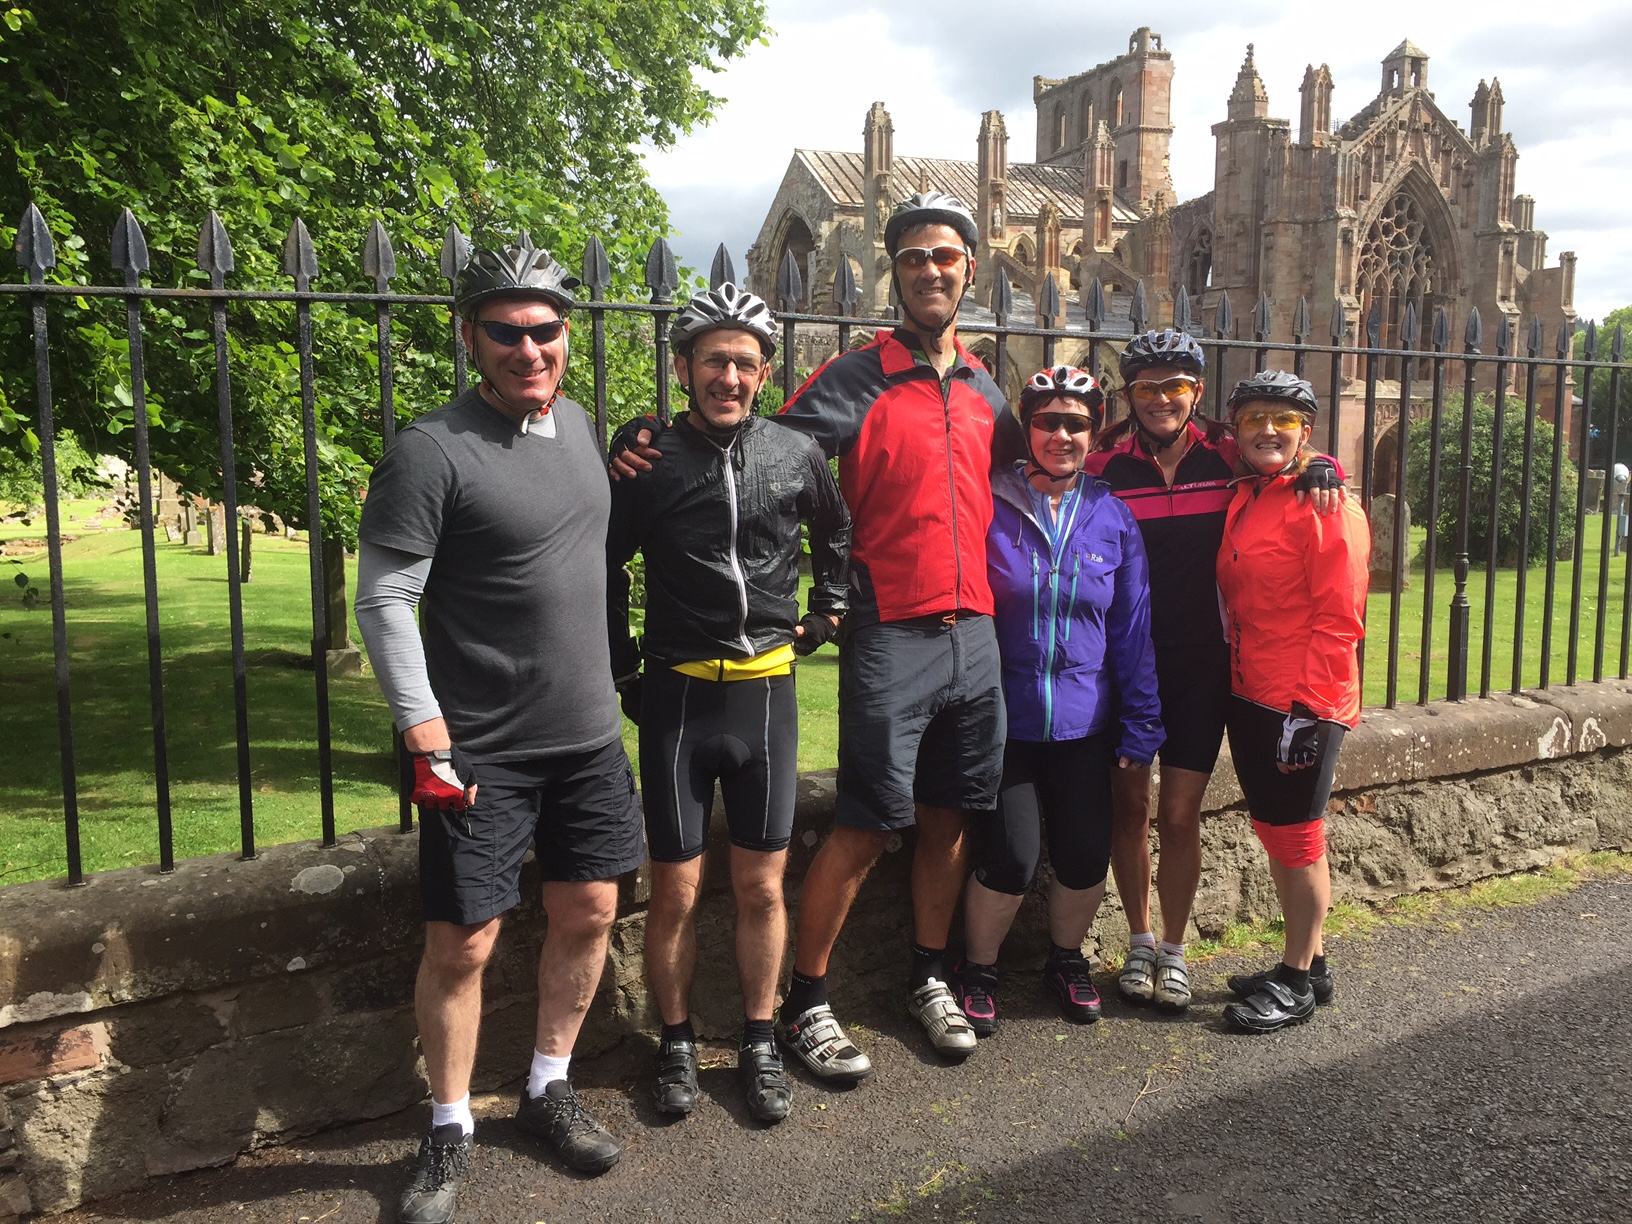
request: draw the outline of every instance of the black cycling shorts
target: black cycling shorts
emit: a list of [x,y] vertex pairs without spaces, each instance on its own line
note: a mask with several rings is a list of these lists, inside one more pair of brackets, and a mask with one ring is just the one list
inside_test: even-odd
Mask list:
[[963,613],[952,624],[938,616],[867,625],[847,632],[839,650],[839,725],[836,824],[879,832],[914,825],[916,804],[973,811],[995,810],[1006,734],[1000,660],[992,617]]
[[1085,890],[1106,880],[1111,844],[1111,778],[1121,728],[1083,738],[1044,742],[1010,740],[1005,748],[1002,780],[997,811],[973,816],[968,824],[972,838],[974,875],[985,888],[1011,895],[1023,895],[1031,885],[1039,865],[1045,829],[1050,864],[1057,879],[1066,889]]
[[746,849],[773,853],[789,846],[794,815],[798,741],[798,709],[793,674],[729,681],[704,680],[653,664],[643,679],[639,744],[642,796],[648,840],[654,862],[683,862],[703,854],[718,780],[732,844]]
[[1180,657],[1157,655],[1158,694],[1165,739],[1157,754],[1161,765],[1210,775],[1216,763],[1224,736],[1230,697],[1229,657],[1226,645],[1221,640],[1217,650],[1188,650]]
[[632,770],[620,739],[598,749],[525,761],[474,765],[476,803],[462,812],[420,808],[420,884],[425,919],[467,925],[482,923],[519,903],[522,865],[529,846],[534,847],[544,882],[579,882],[611,879],[638,868],[646,858]]
[[1252,820],[1274,826],[1288,826],[1323,819],[1331,792],[1340,748],[1347,729],[1343,724],[1328,722],[1329,737],[1323,753],[1314,766],[1282,774],[1277,767],[1277,750],[1286,714],[1233,695],[1229,701],[1228,730],[1232,761]]

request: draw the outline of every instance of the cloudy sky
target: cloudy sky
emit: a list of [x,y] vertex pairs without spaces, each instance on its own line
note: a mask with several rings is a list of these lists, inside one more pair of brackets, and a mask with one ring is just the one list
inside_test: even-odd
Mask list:
[[1333,114],[1341,123],[1378,93],[1382,57],[1406,37],[1429,53],[1429,84],[1444,112],[1467,128],[1469,101],[1479,80],[1499,75],[1506,100],[1504,124],[1519,146],[1517,190],[1537,198],[1537,225],[1549,234],[1549,264],[1565,249],[1579,254],[1576,304],[1583,321],[1632,302],[1632,156],[1632,7],[1619,0],[1586,0],[1557,7],[1489,0],[1477,6],[1429,3],[1361,29],[1352,22],[1369,7],[1240,0],[1228,5],[1177,0],[1145,10],[1050,0],[1026,0],[999,6],[973,0],[945,0],[931,8],[845,0],[769,0],[772,40],[705,82],[727,100],[714,123],[670,149],[648,154],[650,177],[670,203],[679,258],[703,270],[723,240],[741,266],[795,147],[857,150],[868,105],[882,99],[893,116],[896,154],[972,158],[981,111],[999,108],[1008,120],[1011,163],[1035,156],[1031,76],[1066,77],[1124,53],[1131,30],[1148,22],[1174,56],[1172,170],[1181,200],[1212,189],[1212,123],[1219,121],[1249,41],[1268,91],[1271,115],[1296,121],[1305,64],[1329,64],[1335,82]]

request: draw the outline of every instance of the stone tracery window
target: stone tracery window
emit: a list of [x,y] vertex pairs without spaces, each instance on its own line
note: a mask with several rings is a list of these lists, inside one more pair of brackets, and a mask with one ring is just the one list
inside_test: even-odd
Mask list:
[[[1423,212],[1411,195],[1400,191],[1388,201],[1370,227],[1360,249],[1354,285],[1361,300],[1361,319],[1368,319],[1375,303],[1381,310],[1381,343],[1384,348],[1400,348],[1400,330],[1408,301],[1417,303],[1419,325],[1425,325],[1438,266],[1434,247]],[[1386,361],[1387,376],[1397,376],[1397,361]]]

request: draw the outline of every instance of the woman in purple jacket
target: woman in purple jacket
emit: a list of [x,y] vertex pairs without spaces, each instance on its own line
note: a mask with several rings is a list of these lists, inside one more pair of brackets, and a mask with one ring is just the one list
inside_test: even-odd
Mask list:
[[1051,946],[1044,972],[1067,1018],[1085,1023],[1098,1019],[1101,1004],[1081,948],[1103,898],[1110,852],[1112,768],[1150,763],[1163,740],[1150,629],[1148,573],[1142,538],[1132,514],[1104,483],[1081,474],[1103,411],[1103,395],[1089,373],[1061,365],[1035,374],[1021,394],[1020,414],[1030,458],[993,474],[994,514],[986,542],[1009,725],[998,811],[971,822],[974,870],[966,895],[966,957],[955,974],[957,999],[979,1035],[996,1031],[997,954],[1038,868],[1045,831],[1053,877],[1049,892]]

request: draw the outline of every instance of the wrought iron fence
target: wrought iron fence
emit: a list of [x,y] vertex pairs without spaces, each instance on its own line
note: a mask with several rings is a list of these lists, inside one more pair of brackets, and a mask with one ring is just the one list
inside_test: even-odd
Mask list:
[[[1220,417],[1233,366],[1248,373],[1289,359],[1293,371],[1322,385],[1325,403],[1323,439],[1334,454],[1343,436],[1344,401],[1363,402],[1358,496],[1367,508],[1381,491],[1405,505],[1417,368],[1426,365],[1430,520],[1422,555],[1423,588],[1416,702],[1430,701],[1438,540],[1447,384],[1460,368],[1463,396],[1455,487],[1455,548],[1444,697],[1458,702],[1468,696],[1471,605],[1467,588],[1476,559],[1486,564],[1478,694],[1523,688],[1532,509],[1536,432],[1555,425],[1540,419],[1542,377],[1552,378],[1555,422],[1566,419],[1572,370],[1586,371],[1573,462],[1584,478],[1594,425],[1593,372],[1609,372],[1606,476],[1618,449],[1625,338],[1617,326],[1603,360],[1595,326],[1588,324],[1581,353],[1572,355],[1573,330],[1563,326],[1548,357],[1540,317],[1531,318],[1520,352],[1510,317],[1502,317],[1493,354],[1486,354],[1478,310],[1465,320],[1461,352],[1450,351],[1450,317],[1436,306],[1422,346],[1417,304],[1407,302],[1399,328],[1401,348],[1383,348],[1380,308],[1364,320],[1365,336],[1349,345],[1350,315],[1334,302],[1324,344],[1315,339],[1310,306],[1300,298],[1286,340],[1272,337],[1272,305],[1266,296],[1254,303],[1250,339],[1238,338],[1230,300],[1220,296],[1206,329],[1181,288],[1170,319],[1208,349],[1212,415]],[[297,219],[283,243],[282,268],[293,288],[228,288],[234,262],[231,238],[213,212],[200,233],[196,260],[209,288],[165,288],[142,284],[150,265],[145,237],[129,209],[114,226],[110,256],[123,285],[47,284],[56,248],[43,216],[30,204],[19,225],[14,249],[26,283],[0,283],[0,300],[14,299],[31,313],[38,425],[43,475],[64,827],[69,883],[83,883],[51,369],[51,302],[66,297],[125,301],[133,411],[133,459],[138,482],[159,869],[174,869],[174,846],[143,345],[145,303],[171,298],[209,303],[225,521],[238,517],[227,304],[244,300],[294,305],[308,522],[321,838],[326,846],[336,841],[326,647],[329,641],[322,538],[311,309],[318,302],[374,308],[381,434],[388,445],[396,424],[391,335],[394,310],[425,305],[451,308],[452,296],[392,293],[397,264],[389,236],[377,221],[363,243],[362,269],[374,292],[320,292],[311,287],[319,269],[311,238]],[[959,332],[993,341],[997,384],[1009,384],[1012,342],[1036,342],[1047,365],[1062,343],[1074,345],[1098,377],[1122,338],[1155,322],[1143,283],[1135,285],[1122,316],[1096,278],[1068,305],[1050,275],[1035,298],[1036,323],[1015,321],[1017,298],[1005,272],[991,290],[990,313]],[[607,438],[607,315],[619,312],[652,320],[656,412],[666,420],[670,411],[669,357],[664,325],[680,283],[675,258],[662,239],[652,246],[643,270],[648,302],[608,301],[611,273],[603,244],[592,236],[581,262],[591,334],[593,410],[602,444]],[[1548,488],[1539,685],[1550,687],[1562,514],[1573,514],[1574,540],[1565,684],[1579,680],[1588,482],[1578,479],[1574,507],[1564,506],[1564,446],[1552,445]],[[783,328],[782,390],[791,396],[799,376],[791,357],[800,328],[821,330],[836,352],[848,349],[857,330],[893,327],[895,320],[855,315],[862,296],[847,261],[840,261],[832,287],[833,313],[801,313],[807,291],[791,251],[782,260],[774,288]],[[1493,645],[1497,636],[1498,512],[1503,493],[1504,428],[1516,397],[1522,403],[1524,434],[1511,679],[1493,677]],[[236,532],[225,532],[241,854],[256,855],[244,616]],[[1628,675],[1632,638],[1632,549],[1623,561],[1618,667],[1606,662],[1614,509],[1606,480],[1592,644],[1592,679]],[[1406,515],[1395,512],[1389,577],[1385,706],[1400,700],[1403,599],[1411,567]],[[1376,489],[1380,373],[1386,360],[1399,364],[1398,439],[1390,489]],[[1495,416],[1487,505],[1473,504],[1474,398],[1481,385],[1490,386]],[[438,270],[450,285],[471,248],[463,233],[450,226],[441,247]],[[454,395],[467,387],[467,355],[456,322],[450,329]],[[1471,556],[1468,531],[1477,514],[1490,518],[1487,556]],[[737,276],[723,244],[709,271],[714,286]],[[413,828],[405,784],[398,799],[400,828]]]

